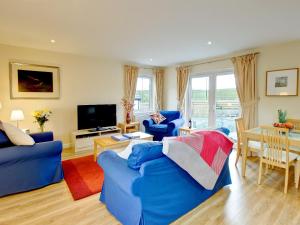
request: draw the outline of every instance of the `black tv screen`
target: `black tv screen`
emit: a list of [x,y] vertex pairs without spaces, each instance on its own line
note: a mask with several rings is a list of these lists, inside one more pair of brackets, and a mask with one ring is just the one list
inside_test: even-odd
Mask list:
[[77,107],[78,123],[78,130],[85,129],[95,128],[99,127],[103,127],[116,126],[116,104],[104,104],[102,105],[80,105]]

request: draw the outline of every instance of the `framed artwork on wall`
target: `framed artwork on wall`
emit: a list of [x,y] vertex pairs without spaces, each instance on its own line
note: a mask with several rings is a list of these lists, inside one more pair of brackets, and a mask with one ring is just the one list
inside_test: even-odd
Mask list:
[[60,96],[60,67],[40,65],[15,62],[10,62],[10,93],[11,99],[58,99]]
[[298,83],[299,77],[298,79],[299,73],[299,69],[297,68],[293,68],[291,69],[287,69],[277,70],[267,71],[266,74],[266,96],[297,96],[298,94]]

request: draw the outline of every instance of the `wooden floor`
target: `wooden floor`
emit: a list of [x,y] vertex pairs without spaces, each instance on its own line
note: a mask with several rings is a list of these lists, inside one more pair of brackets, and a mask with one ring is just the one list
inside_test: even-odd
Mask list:
[[[175,222],[174,224],[217,225],[270,225],[274,224],[283,225],[300,225],[300,190],[296,190],[293,183],[293,173],[291,173],[288,194],[284,196],[283,191],[284,178],[282,171],[277,170],[269,172],[269,175],[263,177],[263,181],[261,186],[257,185],[258,164],[256,159],[250,159],[247,168],[247,178],[243,179],[240,174],[241,168],[241,164],[236,168],[234,165],[234,153],[230,161],[230,167],[233,184],[224,188],[205,202]],[[99,194],[88,197],[78,201],[73,201],[71,195],[65,182],[63,182],[30,192],[18,194],[0,198],[0,225],[91,225],[120,224],[117,220],[109,214],[104,205],[99,202]],[[71,158],[75,156],[71,153],[67,151],[63,155],[64,158]],[[90,154],[90,151],[82,154],[83,155]]]

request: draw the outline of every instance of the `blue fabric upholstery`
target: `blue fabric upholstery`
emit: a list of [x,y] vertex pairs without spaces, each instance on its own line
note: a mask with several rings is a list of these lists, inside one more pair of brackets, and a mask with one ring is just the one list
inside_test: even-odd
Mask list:
[[162,149],[162,143],[158,142],[146,142],[148,143],[144,143],[138,144],[133,146],[132,151],[128,158],[128,166],[133,169],[139,169],[144,162],[162,157],[163,156]]
[[34,189],[40,188],[47,185],[61,181],[63,178],[63,174],[61,162],[62,142],[60,141],[49,141],[53,139],[53,134],[47,133],[49,134],[34,134],[33,138],[38,142],[42,140],[47,140],[47,142],[41,142],[31,146],[15,146],[0,148],[0,196],[4,196],[10,194],[27,191]]
[[220,127],[220,128],[215,129],[227,135],[227,137],[230,133],[230,130],[229,129],[224,127]]
[[37,143],[44,142],[53,141],[54,137],[53,136],[53,132],[43,132],[41,133],[33,133],[29,135],[34,139],[34,141]]
[[4,132],[0,130],[0,148],[8,147],[13,146],[13,145],[10,140],[9,140],[7,136]]
[[142,163],[140,170],[133,170],[127,166],[127,161],[119,156],[113,151],[104,151],[98,158],[98,164],[104,169],[104,181],[101,194],[100,199],[106,206],[109,211],[124,225],[162,225],[169,224],[194,208],[214,194],[223,187],[231,183],[230,173],[227,160],[219,178],[213,190],[206,190],[190,176],[187,172],[183,170],[172,161],[165,156]]
[[178,111],[160,111],[160,112],[166,119],[160,124],[155,124],[153,120],[151,119],[145,120],[144,119],[143,124],[145,128],[145,132],[153,135],[154,137],[153,139],[156,141],[160,141],[164,138],[162,137],[176,136],[178,135],[178,131],[180,127],[184,124],[184,120],[183,120],[180,112]]

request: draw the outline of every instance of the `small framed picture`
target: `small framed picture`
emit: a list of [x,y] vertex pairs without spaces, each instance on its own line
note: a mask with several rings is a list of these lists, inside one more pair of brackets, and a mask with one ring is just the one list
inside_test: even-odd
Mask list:
[[40,65],[22,63],[14,62],[10,62],[10,89],[11,99],[58,99],[60,96],[60,72],[59,67]]
[[298,94],[298,82],[299,70],[298,68],[294,68],[292,69],[274,70],[266,72],[266,96],[297,96]]

